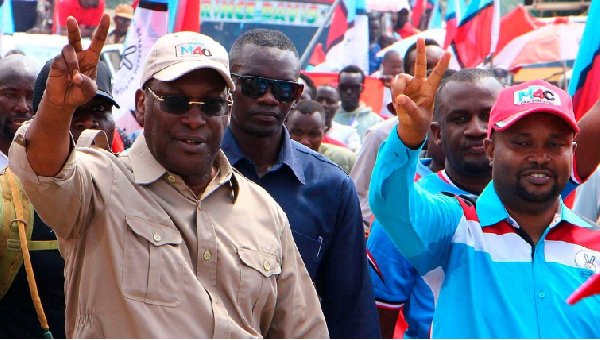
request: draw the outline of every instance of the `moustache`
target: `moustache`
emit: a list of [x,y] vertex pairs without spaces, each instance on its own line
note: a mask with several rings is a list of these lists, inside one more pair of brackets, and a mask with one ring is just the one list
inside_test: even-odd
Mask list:
[[538,166],[533,166],[525,168],[520,169],[517,174],[518,179],[519,178],[523,176],[523,174],[529,171],[543,171],[550,172],[555,179],[557,177],[556,172],[547,167],[547,166],[540,165]]

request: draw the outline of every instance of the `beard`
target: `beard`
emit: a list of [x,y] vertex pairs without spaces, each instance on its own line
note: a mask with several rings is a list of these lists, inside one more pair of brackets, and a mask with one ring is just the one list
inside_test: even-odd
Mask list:
[[6,121],[4,125],[0,130],[0,134],[1,138],[3,138],[9,141],[11,141],[14,139],[16,132],[17,131],[14,131],[9,127],[7,122]]
[[517,182],[517,195],[522,199],[526,201],[538,203],[547,202],[553,200],[557,198],[559,194],[557,184],[555,179],[552,186],[547,192],[534,193],[527,190],[521,183]]
[[522,199],[529,202],[540,203],[547,202],[556,199],[560,193],[558,190],[558,186],[556,177],[556,173],[552,178],[552,185],[550,189],[544,192],[531,192],[518,180],[522,177],[522,173],[531,169],[526,169],[519,171],[517,176],[516,189],[517,196]]
[[487,158],[480,160],[465,160],[461,161],[461,167],[464,173],[477,177],[487,176],[491,176],[492,169]]

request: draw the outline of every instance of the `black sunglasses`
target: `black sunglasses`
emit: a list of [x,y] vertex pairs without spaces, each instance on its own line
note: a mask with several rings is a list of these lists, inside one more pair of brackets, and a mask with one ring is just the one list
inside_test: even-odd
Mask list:
[[355,92],[360,92],[362,88],[362,85],[358,84],[354,85],[339,85],[338,87],[341,92],[346,92],[350,91]]
[[241,79],[241,90],[243,95],[255,99],[259,98],[266,94],[269,88],[270,88],[275,99],[283,102],[291,102],[296,99],[302,85],[296,82],[271,79],[257,76],[242,76],[231,72],[231,75]]
[[232,106],[232,99],[225,100],[223,99],[206,99],[203,101],[191,101],[189,97],[185,96],[176,96],[172,95],[166,96],[158,96],[147,86],[144,87],[154,96],[154,98],[160,102],[159,106],[161,110],[169,113],[179,115],[184,114],[189,111],[194,104],[199,105],[201,111],[207,116],[219,116],[227,114],[229,110],[228,107]]

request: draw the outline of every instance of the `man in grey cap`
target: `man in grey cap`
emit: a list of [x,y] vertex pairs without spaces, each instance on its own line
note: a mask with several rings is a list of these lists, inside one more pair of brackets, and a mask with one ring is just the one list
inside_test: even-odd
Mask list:
[[315,290],[294,243],[285,214],[267,193],[234,171],[220,150],[221,139],[228,123],[233,85],[229,72],[227,51],[208,36],[190,32],[165,35],[156,42],[144,62],[141,87],[136,93],[136,109],[144,121],[145,130],[126,154],[118,157],[97,147],[107,143],[103,135],[85,133],[78,140],[95,141],[96,147],[74,147],[68,132],[73,111],[96,94],[95,77],[99,54],[108,31],[109,17],[105,14],[89,48],[82,50],[79,31],[73,18],[68,19],[69,43],[52,63],[46,89],[35,118],[20,128],[9,152],[11,170],[17,174],[38,213],[56,233],[66,265],[66,337],[87,338],[233,338],[266,337],[282,338],[327,337],[328,333]]

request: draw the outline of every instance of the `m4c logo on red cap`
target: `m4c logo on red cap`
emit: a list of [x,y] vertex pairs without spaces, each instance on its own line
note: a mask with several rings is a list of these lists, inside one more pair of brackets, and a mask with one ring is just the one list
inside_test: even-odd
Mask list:
[[556,92],[549,89],[543,86],[529,86],[528,88],[518,91],[514,93],[514,105],[533,104],[549,104],[559,106],[561,105],[560,97]]
[[200,43],[196,42],[187,43],[176,45],[176,56],[181,57],[183,56],[196,55],[211,57],[212,55],[211,51],[203,47]]

